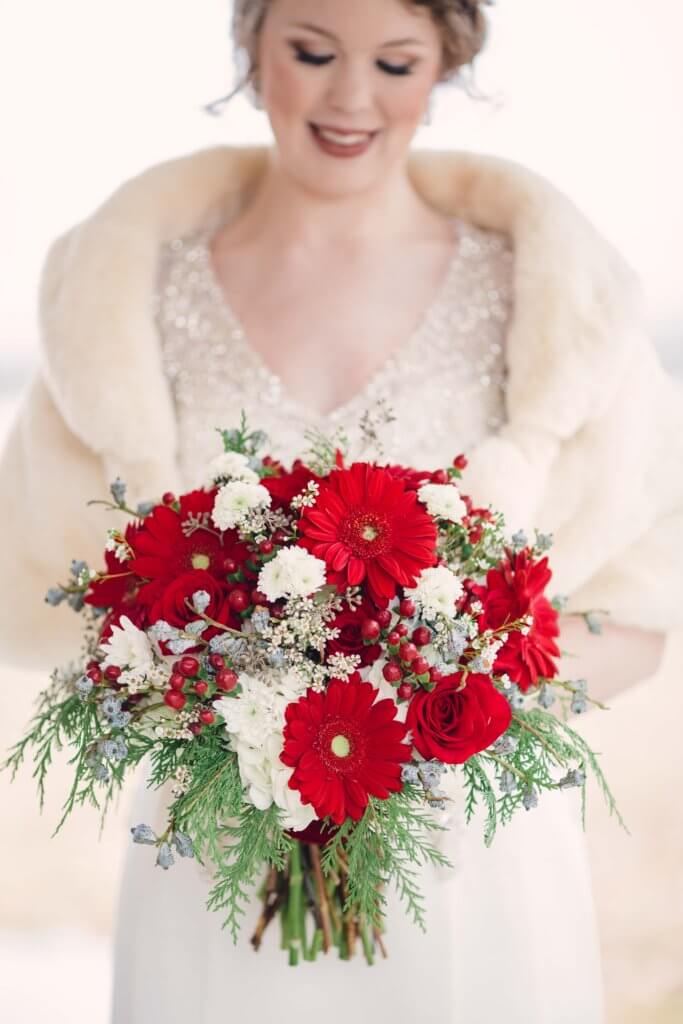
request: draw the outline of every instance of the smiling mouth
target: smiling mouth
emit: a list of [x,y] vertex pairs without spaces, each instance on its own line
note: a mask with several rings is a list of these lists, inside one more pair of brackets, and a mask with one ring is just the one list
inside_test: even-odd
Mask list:
[[368,141],[378,134],[378,130],[372,131],[366,131],[339,129],[319,125],[309,121],[309,126],[316,135],[325,140],[340,145],[344,145],[353,146]]

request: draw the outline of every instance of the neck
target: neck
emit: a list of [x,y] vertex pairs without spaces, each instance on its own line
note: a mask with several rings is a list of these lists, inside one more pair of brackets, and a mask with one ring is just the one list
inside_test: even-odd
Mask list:
[[369,246],[402,241],[427,235],[442,239],[445,234],[442,216],[431,207],[414,187],[404,165],[397,166],[379,182],[361,190],[340,194],[325,194],[296,179],[282,165],[276,149],[272,148],[256,191],[245,209],[230,227],[229,232],[232,242],[239,243],[258,238],[281,252],[294,248],[316,251],[330,247],[352,249],[358,245]]

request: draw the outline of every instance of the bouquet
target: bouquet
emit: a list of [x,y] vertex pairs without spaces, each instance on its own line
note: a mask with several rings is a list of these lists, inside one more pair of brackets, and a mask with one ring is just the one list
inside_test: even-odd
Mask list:
[[[268,439],[242,419],[239,428],[219,431],[224,449],[210,464],[203,487],[129,508],[120,478],[103,505],[130,520],[108,530],[103,570],[74,560],[68,581],[47,591],[49,604],[67,602],[84,620],[84,649],[79,659],[54,671],[23,739],[12,747],[5,765],[15,771],[32,746],[41,807],[52,752],[66,741],[73,750],[73,782],[55,835],[76,805],[90,802],[105,814],[127,771],[149,756],[149,787],[170,783],[171,798],[163,831],[141,821],[131,828],[133,842],[156,848],[156,865],[167,871],[178,858],[196,858],[212,877],[207,909],[221,912],[236,943],[248,900],[246,886],[260,884],[250,940],[256,951],[270,922],[279,918],[282,947],[292,965],[333,948],[346,960],[361,948],[368,963],[384,954],[386,886],[393,883],[414,922],[425,930],[425,912],[419,888],[420,865],[453,866],[432,838],[449,827],[447,777],[458,773],[467,824],[481,807],[485,843],[520,810],[531,811],[546,791],[581,786],[584,828],[586,774],[594,773],[611,811],[619,814],[595,755],[567,720],[592,704],[585,679],[559,679],[558,614],[567,598],[548,598],[550,535],[506,534],[504,518],[492,508],[478,508],[459,486],[468,460],[458,454],[450,467],[433,470],[348,460],[344,449],[318,434],[308,454],[287,467],[263,452]],[[599,632],[597,612],[584,612],[588,627]]]

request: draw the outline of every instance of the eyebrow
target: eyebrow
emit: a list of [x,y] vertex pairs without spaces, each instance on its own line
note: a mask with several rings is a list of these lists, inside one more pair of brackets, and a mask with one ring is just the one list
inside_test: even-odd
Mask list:
[[[340,42],[334,34],[323,28],[310,23],[300,22],[293,22],[290,27],[303,28],[321,35],[334,41]],[[410,44],[421,46],[425,45],[423,41],[412,38],[404,38],[391,41],[381,44],[380,48]]]

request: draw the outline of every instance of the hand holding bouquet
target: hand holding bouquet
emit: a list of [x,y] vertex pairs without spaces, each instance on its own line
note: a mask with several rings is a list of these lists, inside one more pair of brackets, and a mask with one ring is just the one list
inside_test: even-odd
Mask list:
[[155,846],[157,865],[167,870],[177,857],[194,857],[213,872],[207,908],[222,912],[236,942],[248,886],[265,873],[251,942],[257,950],[268,923],[279,916],[282,946],[292,964],[334,947],[347,959],[360,945],[369,964],[381,949],[386,885],[393,882],[417,925],[426,928],[417,878],[421,864],[452,866],[429,835],[447,829],[449,796],[441,787],[447,773],[458,773],[466,794],[465,819],[471,821],[479,804],[485,808],[485,843],[520,809],[531,810],[545,791],[580,786],[584,795],[587,772],[594,772],[611,809],[619,815],[594,753],[568,723],[568,712],[582,713],[590,701],[585,681],[558,679],[558,614],[563,598],[548,599],[550,536],[506,535],[503,517],[490,508],[477,508],[459,486],[467,458],[435,471],[365,462],[345,463],[345,453],[324,439],[289,468],[262,453],[266,437],[249,430],[243,416],[239,430],[221,431],[224,450],[210,465],[204,488],[128,509],[124,483],[114,481],[108,508],[131,518],[127,525],[110,529],[101,572],[73,561],[70,581],[47,592],[50,604],[66,601],[84,617],[85,655],[54,673],[25,737],[4,764],[15,770],[32,745],[41,801],[52,749],[65,739],[74,750],[74,779],[57,832],[75,805],[90,801],[105,813],[127,770],[149,756],[154,787],[172,783],[165,831],[141,821],[131,829],[134,842]]

